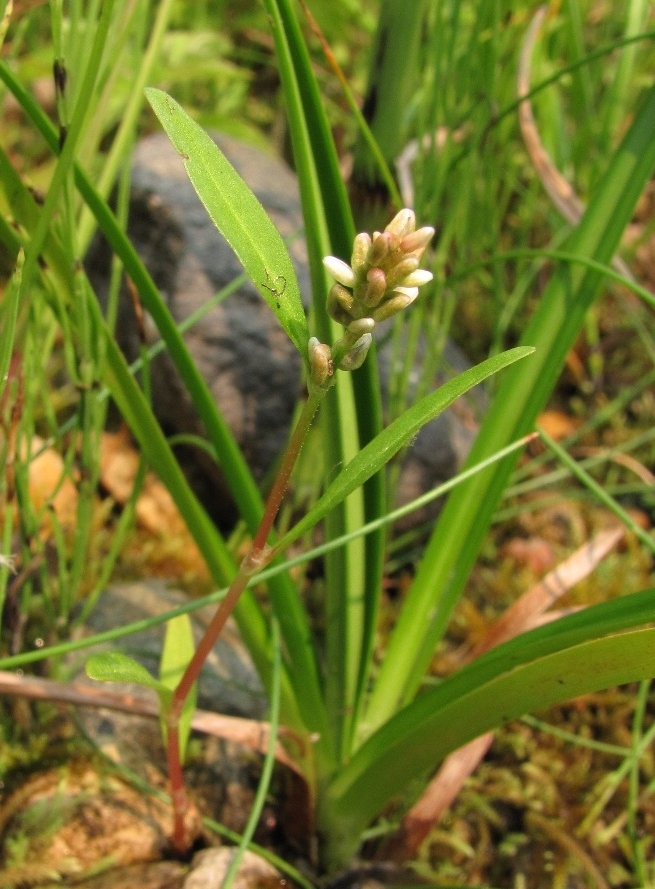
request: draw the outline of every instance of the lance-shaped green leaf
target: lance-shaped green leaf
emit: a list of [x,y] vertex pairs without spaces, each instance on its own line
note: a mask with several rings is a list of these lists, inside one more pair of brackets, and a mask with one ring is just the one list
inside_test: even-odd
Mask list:
[[531,347],[517,347],[490,358],[459,375],[412,406],[378,435],[353,458],[330,485],[311,510],[277,544],[276,549],[282,550],[321,520],[330,510],[387,463],[400,449],[416,435],[425,424],[440,414],[458,398],[493,374],[534,352]]
[[608,687],[649,678],[655,675],[654,589],[650,589],[615,600],[602,603],[519,636],[492,650],[421,696],[398,712],[367,740],[334,778],[323,801],[323,822],[330,826],[326,858],[329,865],[349,860],[367,823],[411,781],[434,769],[445,756],[474,738],[522,714]]
[[177,151],[182,156],[189,178],[212,220],[234,251],[257,288],[277,317],[290,338],[305,359],[309,336],[294,266],[280,234],[254,194],[230,164],[211,138],[170,96],[159,90],[148,88],[145,94]]
[[123,653],[115,651],[109,651],[92,655],[86,663],[85,667],[88,677],[97,681],[130,683],[153,689],[158,695],[164,706],[168,704],[172,693],[170,689],[163,683],[155,679],[143,665]]
[[[160,663],[160,681],[173,693],[193,656],[195,648],[191,621],[188,615],[184,614],[174,618],[167,623],[164,643]],[[179,731],[180,761],[184,762],[186,748],[191,728],[191,722],[195,711],[197,696],[197,683],[193,684],[191,692],[187,695],[181,712],[178,733]],[[166,733],[165,722],[162,718],[162,730]]]

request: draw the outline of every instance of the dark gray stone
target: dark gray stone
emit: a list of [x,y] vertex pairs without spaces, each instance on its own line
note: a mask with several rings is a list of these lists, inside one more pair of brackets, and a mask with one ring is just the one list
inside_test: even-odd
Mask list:
[[[185,340],[258,482],[262,480],[285,445],[293,411],[302,390],[300,358],[252,283],[246,282],[186,333]],[[163,295],[174,318],[180,322],[243,272],[237,258],[213,225],[190,184],[181,159],[164,134],[155,134],[142,140],[135,151],[128,233]],[[423,429],[407,452],[397,490],[397,502],[404,503],[453,474],[467,450],[473,433],[457,412],[450,411]],[[232,138],[215,136],[218,145],[259,198],[284,237],[299,232],[303,224],[296,177],[281,161]],[[153,361],[151,371],[154,410],[166,432],[203,434],[203,429],[169,357],[165,353]],[[214,521],[224,531],[233,527],[237,514],[226,481],[216,463],[200,449],[184,446],[176,450],[192,485]],[[117,336],[123,350],[133,360],[138,353],[137,327],[130,299],[125,295],[121,302]],[[102,301],[106,289],[110,258],[108,249],[96,243],[87,262],[90,277]],[[311,292],[304,241],[297,238],[290,247],[304,299]],[[435,515],[434,506],[403,522],[405,527]],[[466,360],[449,344],[449,359],[462,370]],[[388,379],[390,360],[381,349],[382,381]]]

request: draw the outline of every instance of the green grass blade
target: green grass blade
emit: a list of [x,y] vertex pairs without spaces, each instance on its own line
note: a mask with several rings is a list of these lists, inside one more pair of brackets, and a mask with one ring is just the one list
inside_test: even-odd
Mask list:
[[310,511],[277,543],[280,549],[285,548],[317,523],[337,504],[383,466],[409,441],[416,435],[424,425],[444,411],[459,397],[498,371],[531,354],[534,350],[528,347],[518,347],[488,359],[475,367],[466,371],[422,399],[410,408],[385,429],[371,442],[343,469]]
[[15,271],[3,294],[0,306],[0,403],[7,382],[14,342],[18,315],[22,269],[24,261],[24,254],[22,250],[18,254]]
[[211,138],[170,96],[159,90],[147,88],[146,96],[177,151],[181,154],[188,176],[211,219],[235,252],[251,279],[278,319],[305,361],[307,360],[307,343],[309,335],[294,267],[281,235],[255,195],[234,169]]
[[611,686],[655,676],[655,628],[641,628],[655,619],[654,588],[598,605],[518,637],[492,651],[415,700],[372,735],[333,781],[327,794],[323,815],[329,822],[329,833],[337,835],[328,854],[333,862],[350,857],[365,826],[409,782],[435,768],[446,755],[477,736],[527,712]]
[[[366,723],[372,731],[414,696],[476,558],[498,502],[517,460],[512,457],[479,475],[452,493],[438,522],[406,600],[370,700]],[[523,336],[523,342],[537,348],[533,360],[509,372],[498,391],[469,456],[467,466],[480,461],[532,429],[536,417],[544,407],[603,279],[599,271],[575,264],[558,266],[540,300],[539,305]],[[647,94],[625,138],[614,155],[580,223],[563,247],[566,251],[608,264],[630,219],[636,203],[655,166],[655,86]]]

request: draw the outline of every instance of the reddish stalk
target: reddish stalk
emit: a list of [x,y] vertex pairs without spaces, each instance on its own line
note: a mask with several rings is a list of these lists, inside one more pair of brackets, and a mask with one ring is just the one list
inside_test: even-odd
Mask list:
[[274,553],[267,542],[298,456],[316,411],[328,388],[312,387],[296,426],[290,439],[273,486],[269,494],[261,521],[248,553],[244,558],[234,579],[225,597],[219,604],[191,660],[173,693],[171,705],[166,718],[167,730],[167,759],[173,806],[173,834],[171,839],[173,847],[180,853],[186,852],[184,820],[187,809],[187,801],[179,747],[179,721],[187,697],[200,674],[203,665],[251,577],[267,565]]

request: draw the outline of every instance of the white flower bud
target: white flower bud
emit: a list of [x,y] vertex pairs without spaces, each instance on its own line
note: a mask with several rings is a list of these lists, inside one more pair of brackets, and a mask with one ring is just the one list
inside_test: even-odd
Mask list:
[[420,287],[430,282],[433,278],[433,274],[426,270],[418,269],[408,275],[400,282],[403,287]]
[[353,321],[347,326],[347,332],[358,337],[366,333],[371,333],[375,326],[375,321],[370,317],[364,317]]
[[402,238],[414,231],[416,224],[415,214],[411,209],[405,208],[395,215],[393,220],[386,226],[385,231],[391,232],[399,237],[397,238]]
[[324,265],[331,276],[339,283],[346,287],[353,287],[356,279],[352,268],[342,260],[336,257],[328,256],[323,259]]
[[411,301],[414,301],[418,295],[418,286],[398,286],[394,288],[393,293],[409,297]]

